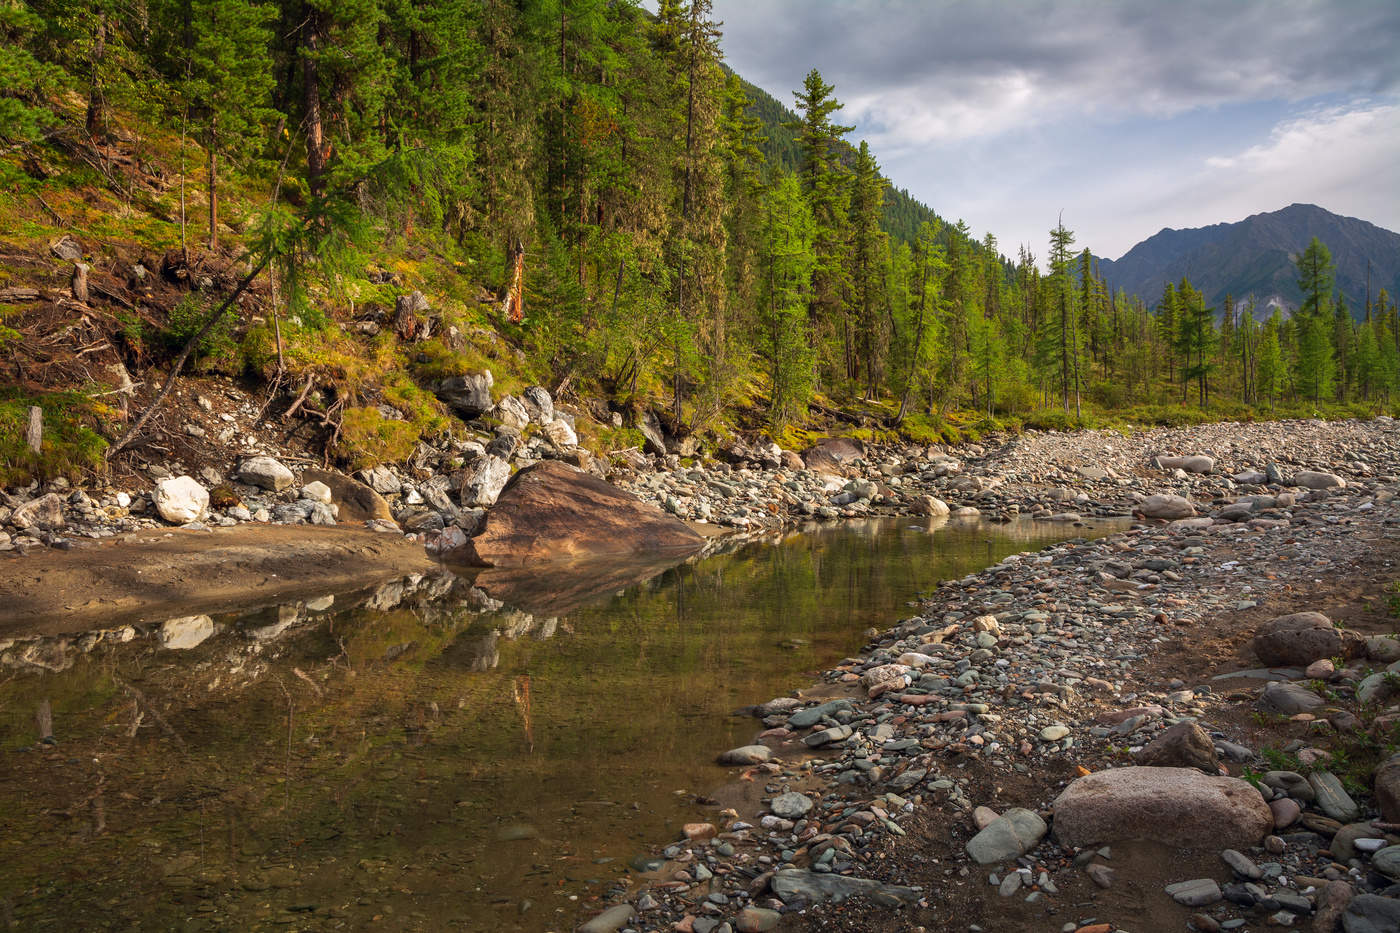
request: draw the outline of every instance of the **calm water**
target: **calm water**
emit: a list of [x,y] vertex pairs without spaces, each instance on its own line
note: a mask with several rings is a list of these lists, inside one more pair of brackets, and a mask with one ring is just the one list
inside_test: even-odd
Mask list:
[[[0,917],[19,929],[354,929],[567,930],[628,874],[628,859],[674,837],[681,824],[714,815],[702,798],[724,782],[727,772],[711,763],[717,751],[751,741],[758,723],[730,712],[810,684],[811,673],[862,647],[863,631],[913,614],[908,602],[941,581],[1086,530],[1048,524],[913,526],[906,520],[880,520],[796,533],[660,572],[654,567],[583,568],[569,575],[503,574],[469,581],[448,575],[239,616],[214,617],[214,633],[189,650],[162,649],[154,629],[9,648],[32,662],[0,669]],[[41,743],[39,707],[51,709],[53,744]],[[522,608],[501,608],[483,589]]]

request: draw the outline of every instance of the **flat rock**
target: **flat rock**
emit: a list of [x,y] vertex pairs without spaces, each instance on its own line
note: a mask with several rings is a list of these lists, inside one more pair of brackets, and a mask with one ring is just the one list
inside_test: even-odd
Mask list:
[[769,747],[762,745],[748,745],[729,750],[720,754],[717,758],[718,763],[725,765],[751,765],[766,762],[772,758],[772,752]]
[[853,896],[865,896],[889,903],[912,903],[922,895],[918,889],[885,884],[876,880],[826,873],[817,873],[802,869],[784,869],[776,872],[770,884],[772,891],[787,904],[801,898],[813,904],[830,900],[838,902]]
[[1328,617],[1319,612],[1300,612],[1274,618],[1259,626],[1254,637],[1253,648],[1265,666],[1306,666],[1317,660],[1342,654],[1343,648],[1341,636]]
[[1317,805],[1329,817],[1343,823],[1347,823],[1356,820],[1360,813],[1360,808],[1347,793],[1336,776],[1326,771],[1319,771],[1308,775],[1307,780],[1315,792]]
[[1287,716],[1291,716],[1302,712],[1311,712],[1325,705],[1323,699],[1301,685],[1284,682],[1272,682],[1265,685],[1255,703],[1256,708],[1263,712]]
[[814,803],[810,798],[800,793],[788,792],[773,798],[770,804],[770,811],[781,818],[796,820],[812,810]]
[[1166,886],[1166,893],[1179,903],[1189,907],[1200,907],[1215,903],[1222,899],[1222,892],[1217,882],[1213,879],[1206,878],[1185,881],[1172,884]]
[[1024,854],[1037,845],[1047,832],[1046,822],[1035,812],[1022,808],[1011,808],[1004,814],[993,820],[967,843],[966,850],[979,864],[990,864],[1009,860]]
[[1372,894],[1359,894],[1351,899],[1342,915],[1342,930],[1346,933],[1392,933],[1400,928],[1400,899],[1390,898]]
[[1158,461],[1165,470],[1181,469],[1188,473],[1205,474],[1213,472],[1215,468],[1215,459],[1205,455],[1191,455],[1187,456],[1171,456],[1159,457]]
[[1345,480],[1335,474],[1315,471],[1301,471],[1293,476],[1292,485],[1314,490],[1341,488],[1346,486]]
[[1053,804],[1055,836],[1065,845],[1082,846],[1137,839],[1150,840],[1184,848],[1246,848],[1254,846],[1274,827],[1273,813],[1253,785],[1236,778],[1205,775],[1195,769],[1134,766],[1106,770],[1078,778],[1063,791]]
[[239,468],[239,478],[245,483],[275,492],[279,492],[291,486],[296,479],[290,470],[278,461],[270,457],[254,457],[243,461]]

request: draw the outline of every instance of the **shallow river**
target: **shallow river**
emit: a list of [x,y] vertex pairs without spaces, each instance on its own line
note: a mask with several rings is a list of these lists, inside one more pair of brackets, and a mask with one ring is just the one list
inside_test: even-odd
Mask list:
[[1087,530],[1054,524],[920,526],[905,519],[815,527],[674,567],[577,568],[571,575],[486,574],[472,581],[445,575],[312,602],[171,624],[161,645],[161,625],[9,647],[0,671],[0,929],[260,929],[571,930],[584,912],[629,879],[629,862],[674,837],[682,823],[714,817],[712,795],[730,774],[712,763],[716,752],[751,741],[760,724],[732,711],[811,684],[813,673],[862,648],[865,630],[907,618],[919,593],[1001,559]]

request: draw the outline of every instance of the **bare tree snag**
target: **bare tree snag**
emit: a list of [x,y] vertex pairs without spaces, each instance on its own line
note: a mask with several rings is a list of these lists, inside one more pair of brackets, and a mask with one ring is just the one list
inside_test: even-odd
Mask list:
[[512,254],[514,270],[512,284],[504,302],[503,309],[511,323],[519,323],[523,318],[523,285],[524,251],[523,243],[516,243],[512,250]]
[[26,442],[31,451],[37,454],[41,452],[43,429],[42,409],[38,406],[31,406],[28,410],[28,420],[25,434]]
[[86,304],[89,298],[88,275],[90,267],[87,263],[75,262],[71,280],[71,291],[73,299]]

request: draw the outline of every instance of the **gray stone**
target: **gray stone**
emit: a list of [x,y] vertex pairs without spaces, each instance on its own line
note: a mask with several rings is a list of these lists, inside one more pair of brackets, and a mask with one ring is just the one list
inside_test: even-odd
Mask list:
[[578,927],[578,933],[615,933],[627,926],[632,919],[636,916],[636,912],[630,904],[620,904],[607,909],[592,919]]
[[748,745],[729,750],[720,754],[717,758],[718,763],[725,765],[751,765],[766,762],[772,758],[772,752],[769,747],[762,745]]
[[989,824],[967,843],[966,850],[979,864],[989,864],[1005,861],[1024,854],[1036,846],[1047,832],[1046,823],[1035,812],[1022,808],[1012,808]]
[[241,462],[239,469],[239,478],[245,483],[275,492],[279,492],[291,486],[295,479],[291,471],[278,461],[270,457],[254,457]]
[[555,412],[553,403],[550,393],[543,387],[535,385],[526,388],[522,394],[525,406],[533,419],[539,424],[546,425],[555,419]]
[[1324,702],[1320,697],[1301,685],[1284,682],[1273,682],[1265,685],[1255,703],[1256,708],[1263,712],[1287,716],[1291,716],[1302,712],[1312,712],[1323,706]]
[[788,792],[775,797],[770,804],[770,810],[776,815],[783,818],[795,820],[803,816],[813,808],[814,804],[810,798],[800,793]]
[[1308,775],[1308,780],[1317,795],[1317,804],[1327,816],[1344,823],[1356,820],[1360,813],[1360,808],[1346,792],[1338,778],[1329,772],[1321,771]]
[[1194,506],[1185,498],[1177,495],[1165,494],[1150,495],[1140,503],[1139,508],[1143,515],[1149,518],[1173,520],[1193,517],[1196,513]]
[[484,414],[493,407],[490,390],[494,382],[492,374],[488,369],[480,373],[462,376],[450,377],[439,382],[434,389],[434,393],[459,416],[469,420]]
[[814,733],[803,738],[805,744],[811,747],[818,747],[844,740],[853,734],[852,727],[845,725],[837,725]]
[[57,493],[50,493],[24,504],[15,509],[9,520],[17,529],[26,530],[33,528],[44,530],[53,530],[63,526],[65,522],[62,512],[63,499]]
[[1171,470],[1180,469],[1190,473],[1205,474],[1213,472],[1215,468],[1215,460],[1209,456],[1201,455],[1192,455],[1188,456],[1175,456],[1159,457],[1158,460],[1164,470]]
[[1371,865],[1378,872],[1392,879],[1400,879],[1400,845],[1392,845],[1375,852],[1371,858]]
[[1335,474],[1315,471],[1301,471],[1292,477],[1292,485],[1315,490],[1338,488],[1342,488],[1346,486],[1345,480]]
[[1218,902],[1222,897],[1221,889],[1214,879],[1205,878],[1185,881],[1172,884],[1166,886],[1166,893],[1179,903],[1189,907],[1200,907]]
[[789,717],[788,726],[793,729],[807,728],[820,722],[824,717],[831,716],[840,711],[844,710],[848,711],[853,708],[850,700],[841,699],[831,701],[794,713]]
[[544,424],[542,430],[546,437],[558,448],[569,448],[576,447],[578,443],[577,435],[571,426],[562,419],[556,418]]
[[466,507],[489,506],[495,504],[510,477],[510,467],[508,461],[498,456],[487,454],[469,465],[463,476],[460,496],[462,505]]
[[1394,754],[1375,771],[1373,789],[1383,820],[1394,823],[1400,822],[1400,754]]
[[1260,880],[1263,876],[1263,871],[1248,857],[1233,849],[1227,849],[1221,852],[1221,858],[1239,877],[1251,880]]
[[523,430],[530,422],[530,414],[521,400],[511,395],[505,395],[495,406],[493,413],[501,423],[517,430]]
[[1342,928],[1345,933],[1393,933],[1400,928],[1400,899],[1391,898],[1373,894],[1360,894],[1351,899],[1342,915]]

